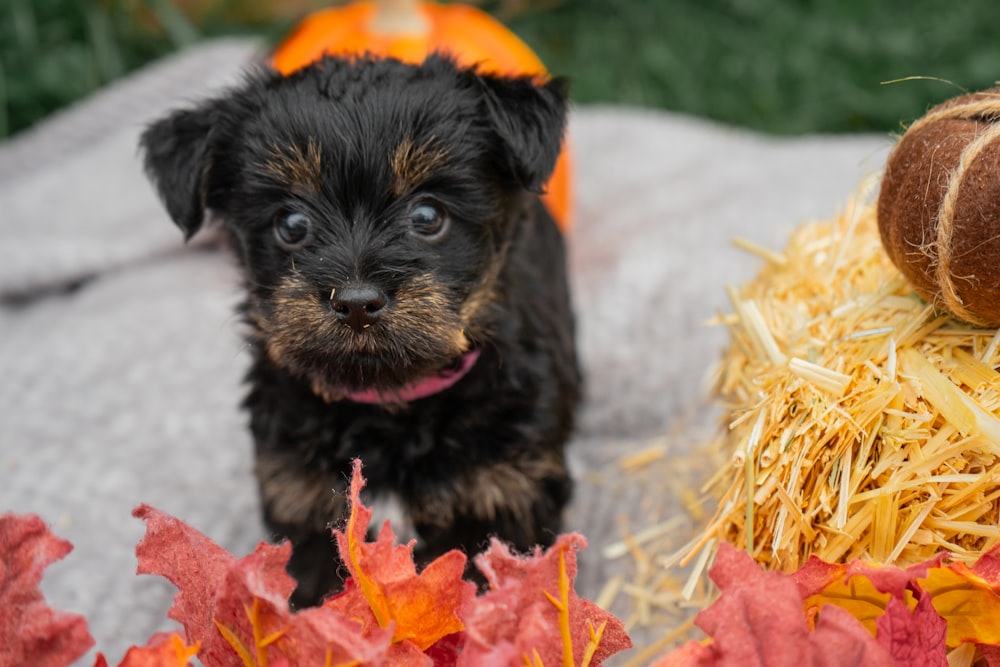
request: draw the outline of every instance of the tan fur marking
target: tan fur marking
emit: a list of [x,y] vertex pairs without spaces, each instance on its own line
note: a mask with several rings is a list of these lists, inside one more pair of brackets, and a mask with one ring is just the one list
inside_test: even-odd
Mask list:
[[497,301],[499,296],[495,288],[495,282],[484,280],[472,291],[463,304],[460,310],[460,316],[467,328],[474,328],[485,309]]
[[395,326],[422,330],[424,337],[434,341],[443,342],[446,355],[456,357],[468,351],[470,344],[465,335],[461,319],[454,314],[451,303],[432,274],[423,274],[416,277],[397,292],[392,315]]
[[297,144],[282,146],[272,145],[270,158],[263,164],[263,172],[277,178],[293,189],[299,189],[309,192],[317,192],[322,184],[322,164],[320,148],[317,142],[313,139],[309,139],[306,144],[305,150]]
[[496,289],[500,274],[506,262],[510,246],[509,239],[493,257],[490,264],[484,272],[481,278],[464,302],[460,310],[460,316],[467,329],[475,328],[485,309],[499,299],[499,294]]
[[273,520],[280,523],[299,524],[305,523],[318,530],[326,530],[330,524],[343,519],[347,512],[345,496],[334,491],[339,476],[333,474],[325,475],[321,473],[301,469],[297,464],[277,455],[260,455],[256,463],[256,470],[260,484],[262,499]]
[[402,196],[418,188],[448,157],[448,153],[446,149],[438,145],[434,138],[417,146],[412,139],[407,136],[397,147],[389,159],[393,177],[392,189],[396,196]]
[[538,500],[542,481],[547,478],[565,475],[565,465],[560,461],[551,457],[511,463],[502,462],[472,470],[468,475],[456,480],[451,488],[441,488],[433,497],[423,497],[421,507],[412,509],[414,521],[449,528],[453,522],[458,508],[480,520],[494,522],[505,517],[517,524],[528,525],[531,521],[532,508]]

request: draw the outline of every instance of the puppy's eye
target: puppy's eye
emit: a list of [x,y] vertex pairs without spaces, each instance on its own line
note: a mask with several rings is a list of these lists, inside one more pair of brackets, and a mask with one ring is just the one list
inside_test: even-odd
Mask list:
[[410,209],[408,215],[408,221],[413,232],[421,236],[429,238],[438,238],[443,235],[447,228],[449,219],[443,207],[433,201],[423,200],[414,204]]
[[311,231],[311,219],[301,212],[293,211],[280,214],[275,220],[274,227],[275,235],[280,245],[289,250],[294,250],[300,248],[309,240]]

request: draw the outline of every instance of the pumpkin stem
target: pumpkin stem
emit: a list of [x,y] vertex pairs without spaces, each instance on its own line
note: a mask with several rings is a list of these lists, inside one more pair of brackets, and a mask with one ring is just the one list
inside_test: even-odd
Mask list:
[[429,32],[430,23],[423,10],[421,0],[376,0],[377,11],[370,25],[371,31],[385,35],[402,35],[421,36]]

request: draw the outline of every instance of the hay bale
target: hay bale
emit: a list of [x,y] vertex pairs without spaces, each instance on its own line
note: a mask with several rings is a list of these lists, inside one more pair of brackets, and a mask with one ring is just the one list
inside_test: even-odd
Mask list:
[[713,478],[719,507],[703,533],[668,562],[693,560],[721,539],[745,548],[766,568],[796,571],[812,553],[832,563],[860,559],[903,566],[922,561],[941,549],[970,562],[1000,540],[1000,373],[1000,332],[976,327],[942,314],[915,295],[881,246],[874,205],[856,204],[831,221],[800,226],[782,253],[760,252],[766,264],[754,281],[729,291],[735,313],[719,319],[731,332],[732,342],[718,369],[715,386],[731,417],[722,439],[731,461]]

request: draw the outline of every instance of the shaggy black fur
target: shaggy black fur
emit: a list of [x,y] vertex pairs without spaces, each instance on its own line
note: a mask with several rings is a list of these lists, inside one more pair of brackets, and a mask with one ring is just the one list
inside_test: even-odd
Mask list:
[[[563,453],[580,390],[562,236],[537,197],[561,149],[566,99],[561,82],[486,76],[434,55],[419,67],[380,59],[325,59],[286,78],[268,70],[253,73],[239,89],[151,124],[142,137],[146,168],[172,218],[189,237],[200,229],[207,210],[220,221],[246,273],[247,297],[243,307],[253,359],[246,402],[256,446],[257,472],[266,523],[275,534],[293,541],[290,570],[299,582],[295,603],[312,604],[341,583],[329,526],[345,518],[344,490],[353,457],[363,460],[369,501],[400,500],[406,516],[394,518],[394,529],[409,521],[418,536],[417,556],[424,561],[456,546],[473,555],[494,534],[523,550],[553,540],[572,487]],[[471,371],[454,386],[417,401],[392,400],[394,390],[450,367],[469,349],[481,352]],[[390,400],[383,405],[354,402],[349,393],[375,389]]]

